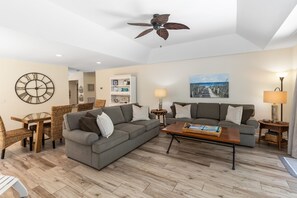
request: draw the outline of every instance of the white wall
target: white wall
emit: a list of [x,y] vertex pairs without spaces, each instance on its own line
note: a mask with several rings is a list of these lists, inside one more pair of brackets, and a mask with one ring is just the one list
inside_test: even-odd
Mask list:
[[83,88],[83,93],[78,93],[79,97],[81,95],[83,95],[83,101],[79,101],[79,103],[87,103],[88,101],[88,97],[96,97],[96,88],[95,91],[91,92],[88,91],[88,84],[95,84],[95,88],[96,87],[96,83],[95,73],[93,72],[80,72],[72,71],[74,72],[69,72],[68,80],[77,80],[78,82],[78,87],[82,86]]
[[[75,71],[71,71],[70,73],[69,71],[68,78],[69,82],[71,80],[77,80],[78,82],[78,88],[81,87],[83,87],[83,90],[85,90],[84,87],[84,74],[83,72]],[[79,99],[81,95],[84,96],[84,93],[80,93],[78,90],[78,103],[84,103],[84,101],[80,101]],[[85,101],[85,97],[83,97],[84,99]]]
[[[66,66],[61,66],[21,61],[6,59],[0,59],[0,66],[1,70],[0,75],[0,83],[1,87],[0,92],[0,114],[4,121],[7,130],[23,126],[19,122],[13,121],[9,118],[13,115],[26,115],[30,113],[41,112],[50,112],[51,106],[58,105],[62,105],[69,104],[68,93],[68,70]],[[30,104],[26,103],[19,99],[15,92],[15,84],[19,77],[28,72],[39,72],[44,74],[51,78],[55,86],[55,92],[52,98],[48,101],[42,104]]]
[[95,72],[84,72],[84,101],[87,102],[89,101],[87,99],[90,97],[96,98],[96,91],[95,93],[96,87],[94,91],[88,91],[88,84],[93,84],[95,85],[96,80],[95,76]]
[[[109,80],[110,76],[120,74],[134,74],[137,78],[137,101],[143,105],[148,105],[152,108],[157,108],[158,104],[158,100],[154,96],[154,88],[166,87],[169,95],[163,101],[163,106],[168,110],[173,101],[190,102],[207,102],[253,104],[256,106],[256,118],[261,119],[265,118],[267,119],[271,118],[271,104],[263,103],[263,90],[274,90],[275,87],[280,86],[280,81],[275,74],[277,72],[292,70],[293,59],[292,54],[293,48],[287,49],[259,52],[242,54],[199,59],[176,62],[163,63],[159,64],[134,66],[128,67],[100,70],[96,70],[97,98],[103,98],[109,101]],[[229,81],[230,87],[229,98],[225,99],[207,98],[209,99],[197,98],[190,98],[189,83],[189,76],[197,74],[212,74],[215,73],[228,73],[230,78]],[[291,104],[291,97],[288,97],[288,104],[284,104],[284,120],[289,121],[289,111]],[[292,72],[289,72],[289,76],[284,81],[284,90],[291,90],[292,84]],[[103,87],[103,89],[98,88]]]

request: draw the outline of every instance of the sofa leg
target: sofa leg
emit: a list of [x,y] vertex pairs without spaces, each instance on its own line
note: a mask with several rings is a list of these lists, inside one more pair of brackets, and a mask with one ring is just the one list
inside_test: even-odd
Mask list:
[[4,159],[5,155],[5,149],[2,149],[1,158],[2,159]]
[[55,149],[55,141],[54,140],[52,141],[53,149]]

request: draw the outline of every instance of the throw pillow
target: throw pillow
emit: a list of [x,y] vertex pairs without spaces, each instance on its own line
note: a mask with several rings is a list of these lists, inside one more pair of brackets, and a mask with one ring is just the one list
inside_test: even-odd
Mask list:
[[101,134],[100,130],[97,124],[96,119],[95,117],[81,117],[79,120],[79,126],[81,130],[89,132],[94,132],[98,134],[99,135]]
[[243,107],[241,106],[237,107],[233,107],[229,105],[227,110],[226,121],[230,121],[236,124],[240,125],[241,123],[242,115],[243,111]]
[[87,112],[85,116],[88,117],[96,118],[97,117],[89,112]]
[[173,118],[175,118],[176,114],[176,110],[174,105],[171,105],[170,107],[171,109]]
[[114,130],[114,126],[111,119],[106,113],[102,112],[102,114],[97,116],[97,123],[102,135],[102,136],[108,138],[111,134],[112,136],[112,134]]
[[144,106],[140,107],[135,105],[132,105],[133,112],[133,116],[132,121],[145,120],[150,120],[149,115],[149,108],[148,106]]
[[180,106],[182,105],[175,104],[175,108],[176,112],[175,118],[191,118],[191,105],[189,104],[190,105]]
[[246,124],[247,120],[253,115],[254,111],[254,109],[243,109],[242,120],[241,118],[241,123]]

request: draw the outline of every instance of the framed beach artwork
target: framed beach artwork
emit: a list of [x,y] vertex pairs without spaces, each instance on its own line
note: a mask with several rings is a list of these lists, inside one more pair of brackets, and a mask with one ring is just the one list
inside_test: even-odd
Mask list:
[[196,75],[190,76],[190,97],[193,98],[229,98],[229,74],[200,74]]

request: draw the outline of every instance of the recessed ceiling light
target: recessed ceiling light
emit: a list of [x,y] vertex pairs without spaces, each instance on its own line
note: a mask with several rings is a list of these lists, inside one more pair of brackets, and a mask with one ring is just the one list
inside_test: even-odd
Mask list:
[[62,55],[60,54],[56,54],[56,57],[62,57]]
[[102,63],[99,61],[95,63],[100,64]]

